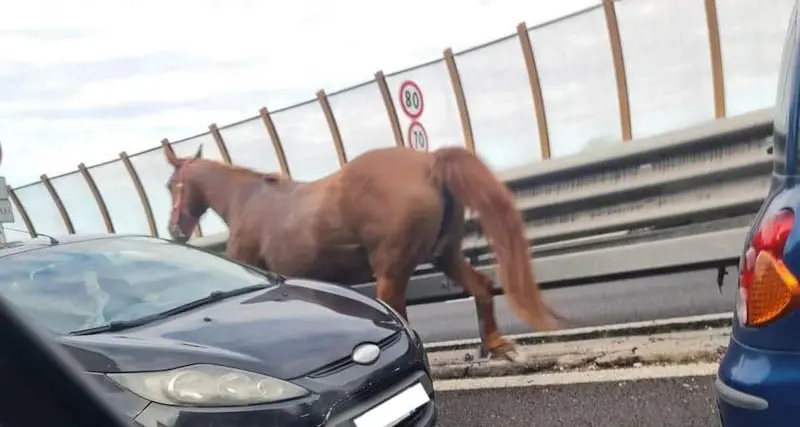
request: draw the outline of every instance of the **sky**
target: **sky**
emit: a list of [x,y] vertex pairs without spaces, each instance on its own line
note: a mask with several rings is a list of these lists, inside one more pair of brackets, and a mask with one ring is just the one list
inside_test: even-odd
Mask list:
[[[271,109],[294,179],[312,180],[339,168],[328,127],[317,101],[281,111],[284,107],[314,99],[318,88],[326,91],[350,158],[371,148],[394,144],[381,96],[374,82],[343,93],[336,91],[371,80],[376,70],[383,69],[393,95],[407,78],[420,84],[426,106],[420,120],[429,135],[430,148],[464,143],[461,122],[446,67],[440,62],[399,74],[391,73],[442,57],[445,47],[453,48],[468,107],[478,155],[497,171],[528,165],[540,159],[539,138],[528,77],[515,28],[521,20],[532,26],[599,4],[599,0],[526,1],[516,0],[461,0],[384,2],[307,0],[301,3],[246,0],[169,0],[76,0],[66,3],[53,0],[30,0],[7,6],[0,0],[0,143],[4,148],[0,173],[15,187],[75,170],[81,161],[89,167],[119,232],[148,233],[147,223],[132,182],[120,163],[90,167],[116,158],[122,150],[132,154],[158,146],[163,137],[175,142],[207,131],[209,123],[218,123],[234,163],[266,171],[280,170],[262,123],[258,119],[228,127],[224,126],[254,116],[263,105]],[[704,3],[696,0],[625,0],[616,2],[635,140],[715,119]],[[619,142],[621,132],[616,83],[603,10],[598,9],[529,31],[544,98],[552,156],[557,158]],[[771,0],[769,9],[751,0],[718,1],[727,112],[730,116],[773,105],[785,23],[794,0]],[[164,184],[172,171],[159,150],[131,158],[146,190],[159,229],[163,236],[171,203]],[[77,232],[101,232],[105,230],[92,196],[80,175],[74,174],[51,180],[65,204]],[[41,184],[16,191],[39,232],[59,234],[67,231],[53,203]],[[174,145],[179,155],[190,155],[202,143],[204,158],[221,158],[208,134]],[[211,213],[201,221],[204,232],[215,233],[225,226]],[[462,50],[510,35],[506,40],[462,54]],[[394,99],[403,131],[411,124]],[[25,228],[18,217],[6,230]]]
[[0,35],[0,138],[5,155],[0,171],[16,186],[36,180],[41,173],[54,175],[74,170],[78,163],[92,164],[116,158],[120,151],[137,152],[157,145],[162,138],[176,140],[205,131],[210,123],[227,124],[256,114],[261,106],[277,109],[312,98],[320,87],[330,92],[371,79],[376,70],[392,71],[440,57],[444,48],[464,49],[514,32],[516,24],[524,19],[531,26],[598,3],[594,0],[535,1],[471,0],[381,2],[380,6],[365,0],[307,0],[300,2],[240,0],[211,1],[207,0],[77,0],[66,2],[51,0],[32,0],[4,6]]

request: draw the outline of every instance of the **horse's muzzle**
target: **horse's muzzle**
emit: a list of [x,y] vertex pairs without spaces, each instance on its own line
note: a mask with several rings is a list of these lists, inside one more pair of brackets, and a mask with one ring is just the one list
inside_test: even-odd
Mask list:
[[180,243],[186,243],[189,239],[189,235],[183,232],[178,224],[173,223],[169,226],[168,230],[173,240],[174,240]]

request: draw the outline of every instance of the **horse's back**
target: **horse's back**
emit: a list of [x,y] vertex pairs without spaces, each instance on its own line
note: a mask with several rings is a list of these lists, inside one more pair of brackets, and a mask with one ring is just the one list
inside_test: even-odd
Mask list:
[[429,153],[416,151],[403,147],[387,147],[370,150],[356,157],[346,164],[340,171],[343,181],[350,183],[360,180],[366,180],[386,188],[393,187],[395,191],[413,190],[426,183],[430,174],[433,163],[433,156]]
[[444,211],[444,198],[441,187],[430,179],[434,157],[428,153],[415,151],[404,147],[374,149],[355,158],[341,170],[339,189],[340,212],[347,225],[368,246],[387,244],[402,248],[410,237],[423,247],[432,246],[440,230]]
[[430,197],[438,192],[430,180],[433,162],[433,157],[428,153],[420,152],[403,147],[388,147],[368,151],[355,158],[342,168],[340,180],[341,190],[351,196],[344,199],[359,198],[363,195],[370,194],[374,197],[383,199],[385,203],[391,205],[404,199],[414,199]]

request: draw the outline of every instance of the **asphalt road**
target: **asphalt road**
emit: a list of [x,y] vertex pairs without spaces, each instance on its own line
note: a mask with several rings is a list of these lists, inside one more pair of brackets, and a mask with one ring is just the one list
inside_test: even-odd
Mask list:
[[[650,278],[619,281],[548,290],[544,291],[545,297],[558,312],[567,318],[572,327],[603,325],[725,312],[733,311],[736,292],[735,268],[729,270],[721,295],[716,283],[717,271],[713,270],[658,276]],[[410,322],[426,342],[433,342],[460,339],[476,338],[478,334],[474,303],[472,298],[440,303],[412,306],[408,308]],[[504,296],[497,296],[494,304],[499,326],[504,334],[512,334],[534,332],[531,328],[521,322],[509,309]]]
[[713,376],[648,379],[629,381],[470,390],[448,391],[437,392],[439,412],[438,427],[531,427],[535,426],[558,427],[707,427],[720,425],[714,399]]

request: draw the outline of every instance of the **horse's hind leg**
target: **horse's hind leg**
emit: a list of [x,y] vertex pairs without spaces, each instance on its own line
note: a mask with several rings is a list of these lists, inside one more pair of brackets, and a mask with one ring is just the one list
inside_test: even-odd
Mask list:
[[408,267],[414,263],[407,262],[404,266],[404,259],[394,250],[377,249],[370,254],[369,259],[372,270],[376,279],[376,297],[389,305],[408,321],[405,294],[407,284],[413,272],[415,266]]
[[515,344],[503,337],[497,325],[493,303],[492,280],[476,270],[464,260],[460,251],[453,251],[447,250],[436,263],[446,276],[461,286],[474,297],[478,319],[480,336],[483,348],[493,356],[500,357],[516,362],[524,361]]

